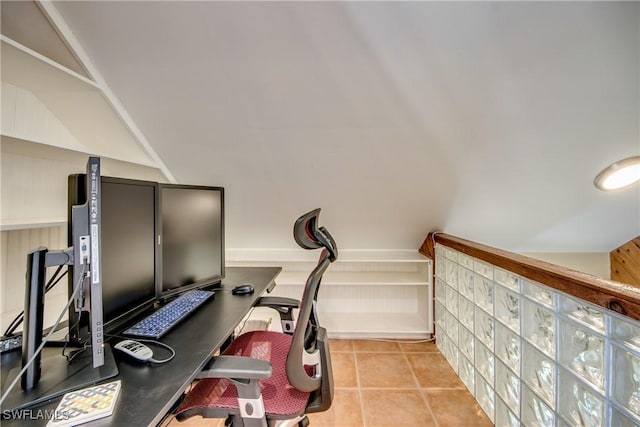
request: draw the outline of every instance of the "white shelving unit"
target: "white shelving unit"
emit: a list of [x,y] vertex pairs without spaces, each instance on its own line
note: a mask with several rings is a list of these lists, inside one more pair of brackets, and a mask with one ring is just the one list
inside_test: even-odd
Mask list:
[[[433,333],[431,261],[416,251],[341,250],[337,261],[329,267],[324,276],[318,300],[318,309],[321,322],[327,329],[331,338],[427,338]],[[230,266],[280,266],[284,269],[278,277],[274,295],[290,297],[299,299],[306,279],[315,264],[317,253],[275,249],[251,250],[229,249],[226,255],[226,264]]]
[[[65,34],[62,45],[69,47],[89,72],[84,76],[4,35],[0,35],[1,96],[0,139],[1,180],[2,184],[0,222],[3,258],[0,264],[0,323],[6,324],[21,310],[24,292],[25,256],[28,251],[36,247],[62,248],[66,247],[67,199],[67,175],[84,172],[88,156],[101,156],[102,174],[158,181],[173,181],[172,177],[108,87],[98,72],[94,69],[72,34],[56,16],[51,4],[41,3],[49,19],[42,18],[41,24],[47,26],[54,22],[59,23],[49,32],[41,32],[42,28],[29,24],[33,34]],[[66,303],[66,287],[60,286],[47,295],[45,321],[48,326]]]
[[2,135],[67,149],[82,153],[95,155],[152,167],[156,166],[154,160],[142,148],[106,99],[100,86],[95,82],[53,61],[2,35],[1,53],[2,57]]
[[[7,231],[64,226],[67,221],[67,176],[73,173],[81,173],[85,171],[88,155],[80,152],[13,138],[1,135],[0,163],[2,188],[1,195],[0,230]],[[163,177],[158,169],[102,157],[101,166],[102,174],[106,176],[117,176],[158,181],[162,181]]]
[[83,172],[89,154],[103,158],[102,174],[163,181],[172,179],[165,171],[164,164],[158,162],[154,152],[146,147],[146,141],[140,139],[135,128],[128,121],[125,113],[109,95],[108,88],[98,80],[88,78],[5,36],[0,34],[2,102],[0,126],[2,154],[2,211],[0,217],[0,231],[11,231],[62,226],[66,224],[66,178],[69,174]]

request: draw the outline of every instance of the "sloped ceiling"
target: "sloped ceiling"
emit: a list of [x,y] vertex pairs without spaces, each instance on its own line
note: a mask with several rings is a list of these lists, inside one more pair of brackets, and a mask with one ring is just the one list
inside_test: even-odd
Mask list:
[[640,233],[640,185],[617,193],[602,193],[592,186],[593,177],[607,164],[640,153],[640,4],[636,2],[188,2],[55,2],[55,6],[133,119],[179,182],[223,186],[227,189],[227,248],[293,247],[290,228],[298,213],[322,206],[322,221],[344,248],[418,248],[428,231],[437,229],[513,251],[609,251]]

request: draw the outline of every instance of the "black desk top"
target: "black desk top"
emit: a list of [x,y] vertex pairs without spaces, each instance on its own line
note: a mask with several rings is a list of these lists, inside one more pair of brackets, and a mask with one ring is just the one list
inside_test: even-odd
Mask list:
[[[235,328],[252,307],[265,290],[270,291],[275,285],[275,279],[282,269],[278,267],[227,267],[221,290],[216,291],[215,297],[183,321],[160,340],[174,349],[176,353],[175,358],[166,364],[156,365],[144,365],[134,361],[119,353],[114,353],[120,374],[111,380],[122,379],[122,386],[118,402],[112,416],[95,421],[90,425],[103,426],[134,426],[157,425],[189,385],[211,356],[233,332]],[[233,296],[230,291],[236,285],[249,282],[253,284],[255,291],[252,295]],[[38,409],[54,411],[60,399],[56,399],[51,402],[31,408],[34,414]],[[2,356],[2,370],[10,369],[12,364],[9,356],[14,355],[13,360],[18,352],[12,352]],[[6,426],[24,424],[24,420],[3,420],[2,424]],[[156,346],[151,346],[161,359],[167,353]],[[33,425],[45,425],[48,420],[36,420]]]

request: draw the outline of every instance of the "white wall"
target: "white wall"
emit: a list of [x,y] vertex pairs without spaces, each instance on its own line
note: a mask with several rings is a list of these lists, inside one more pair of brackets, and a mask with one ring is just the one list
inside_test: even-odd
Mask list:
[[610,279],[610,266],[609,253],[523,253],[523,255],[586,273],[607,279]]
[[[0,334],[3,333],[13,318],[24,309],[25,287],[26,257],[28,252],[40,246],[44,246],[53,249],[61,249],[67,246],[66,225],[52,227],[2,231],[0,251],[2,255],[1,261],[0,290],[1,311]],[[67,301],[67,279],[63,278],[46,296],[44,322],[48,327],[54,323]],[[47,281],[52,275],[56,268],[49,268],[47,276]]]

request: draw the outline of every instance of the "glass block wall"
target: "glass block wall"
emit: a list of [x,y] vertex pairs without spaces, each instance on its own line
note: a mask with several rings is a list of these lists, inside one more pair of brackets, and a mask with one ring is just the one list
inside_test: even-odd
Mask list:
[[496,267],[440,245],[436,245],[436,293],[435,310],[437,346],[490,419],[498,426],[559,426],[613,426],[617,427],[640,426],[640,323]]

